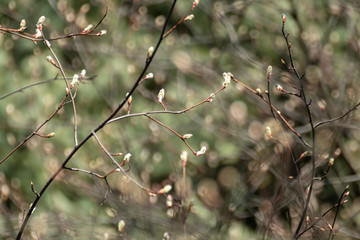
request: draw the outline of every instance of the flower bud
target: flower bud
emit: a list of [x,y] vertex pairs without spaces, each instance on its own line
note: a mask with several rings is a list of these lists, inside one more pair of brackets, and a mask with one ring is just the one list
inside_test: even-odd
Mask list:
[[188,159],[188,155],[187,151],[182,151],[181,155],[180,156],[181,160],[184,162],[186,162]]
[[334,158],[330,158],[328,164],[328,166],[332,166],[334,163]]
[[185,134],[181,137],[184,139],[188,139],[192,137],[194,135],[190,134]]
[[194,17],[194,15],[192,14],[190,15],[188,15],[184,20],[184,21],[188,21],[193,19]]
[[260,88],[258,88],[257,87],[256,92],[259,96],[262,96],[262,92]]
[[279,84],[276,83],[275,86],[277,89],[277,90],[282,91],[284,91],[283,87]]
[[55,132],[52,132],[46,135],[47,138],[51,138],[55,136]]
[[224,72],[223,74],[223,78],[226,80],[223,82],[223,86],[226,87],[230,84],[232,75],[233,74],[229,73]]
[[281,18],[282,16],[282,21],[284,24],[286,20],[286,16],[283,12]]
[[79,77],[77,74],[74,74],[72,81],[70,85],[70,89],[71,89],[76,85],[74,84],[78,83]]
[[147,59],[148,57],[148,59],[152,56],[154,51],[154,47],[152,46],[151,45],[148,49]]
[[173,205],[173,199],[172,195],[168,195],[166,198],[166,204],[168,208],[171,208]]
[[118,223],[118,230],[121,234],[122,232],[123,234],[124,230],[126,224],[124,220],[120,220]]
[[156,193],[161,194],[165,194],[171,191],[172,187],[171,185],[166,185]]
[[127,153],[124,157],[123,163],[128,163],[129,162],[132,155],[130,154],[132,153]]
[[40,25],[42,25],[46,19],[46,17],[45,16],[41,16],[38,20],[37,24],[36,25],[39,29]]
[[163,99],[165,95],[165,90],[163,89],[161,89],[158,94],[158,102],[161,103],[162,103]]
[[152,73],[148,73],[145,77],[144,79],[152,79],[154,76],[154,74]]
[[270,127],[268,125],[266,128],[266,133],[267,137],[272,138],[272,132]]
[[19,31],[24,31],[26,28],[26,20],[24,19],[22,19],[20,23],[20,26]]
[[42,35],[42,33],[37,27],[35,35],[32,36],[35,38],[40,38]]
[[192,8],[196,7],[198,5],[199,1],[200,0],[194,0],[193,3]]
[[46,57],[47,61],[48,61],[55,66],[56,66],[56,64],[52,57],[50,56],[48,56]]
[[205,154],[206,150],[206,146],[203,146],[197,153],[196,151],[196,156],[200,156],[204,154]]
[[83,69],[80,74],[80,77],[83,78],[84,78],[86,74],[86,70],[84,69]]
[[101,30],[100,32],[96,34],[96,36],[100,36],[108,34],[107,33],[107,31],[105,30]]
[[272,67],[270,64],[267,69],[267,74],[269,78],[272,74]]
[[88,24],[86,28],[83,28],[85,29],[81,32],[84,33],[88,33],[93,27],[92,23],[91,25],[90,23],[89,26]]

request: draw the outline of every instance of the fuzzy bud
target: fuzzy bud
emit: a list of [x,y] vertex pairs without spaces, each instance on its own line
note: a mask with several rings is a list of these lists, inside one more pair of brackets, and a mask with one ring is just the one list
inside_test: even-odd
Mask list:
[[272,132],[270,127],[268,125],[266,128],[266,135],[268,138],[272,138]]
[[286,20],[286,16],[283,12],[281,18],[282,16],[282,21],[284,24]]
[[88,24],[86,28],[83,28],[85,29],[81,32],[83,33],[84,33],[84,34],[89,32],[93,27],[92,23],[91,25],[90,23],[89,26]]
[[166,185],[156,193],[161,194],[165,194],[171,191],[172,187],[171,185]]
[[19,31],[24,31],[26,28],[26,20],[24,19],[22,19],[20,23],[20,26]]
[[185,163],[186,163],[188,159],[188,152],[186,151],[182,151],[181,155],[180,156],[180,157],[183,162],[183,166],[185,161]]
[[194,15],[192,14],[190,15],[188,15],[184,20],[184,21],[188,21],[194,19]]
[[162,239],[163,240],[170,240],[170,234],[168,232],[164,232]]
[[152,73],[148,73],[145,77],[144,79],[152,79],[154,76],[154,74]]
[[124,157],[123,163],[128,163],[129,162],[132,155],[130,154],[132,153],[127,153]]
[[55,132],[52,132],[46,135],[47,138],[51,138],[55,136]]
[[196,151],[196,156],[200,156],[204,154],[205,154],[206,150],[206,148],[204,145],[197,153]]
[[148,59],[152,56],[154,51],[154,47],[152,46],[151,45],[148,49],[147,59]]
[[328,164],[328,166],[332,166],[334,163],[334,158],[330,158]]
[[186,134],[181,137],[184,139],[188,139],[192,137],[194,135],[190,134]]
[[267,69],[267,75],[269,78],[272,74],[272,67],[270,64]]
[[80,77],[83,78],[84,78],[86,74],[86,70],[84,69],[83,69],[80,74]]
[[42,35],[42,33],[37,27],[35,35],[32,36],[35,38],[40,38]]
[[215,94],[213,93],[211,93],[207,101],[210,102],[212,102],[215,98]]
[[[131,105],[132,101],[132,96],[129,96],[128,101],[128,105]],[[130,94],[127,92],[126,95],[127,96]]]
[[198,5],[199,1],[200,0],[194,0],[193,3],[192,8],[196,7]]
[[56,64],[52,57],[50,56],[48,56],[46,57],[47,61],[48,61],[55,66],[56,66]]
[[276,83],[275,86],[277,89],[277,90],[282,91],[284,91],[283,87],[279,84]]
[[108,34],[107,33],[107,31],[105,30],[101,30],[100,32],[96,34],[96,36],[100,36]]
[[262,92],[260,88],[258,88],[257,87],[256,92],[259,96],[262,96]]
[[36,25],[39,29],[40,25],[42,25],[46,19],[46,17],[45,16],[41,16],[38,20],[37,24]]
[[173,199],[172,195],[168,195],[166,198],[166,204],[168,208],[171,208],[173,205]]
[[162,103],[163,99],[165,95],[165,90],[163,89],[161,89],[158,94],[158,102],[161,103]]
[[79,78],[78,74],[74,74],[73,78],[70,85],[70,89],[72,89],[75,85],[75,84],[79,82],[79,80],[78,82]]
[[124,230],[126,224],[124,220],[120,220],[118,223],[118,230],[121,234],[122,232],[123,234]]

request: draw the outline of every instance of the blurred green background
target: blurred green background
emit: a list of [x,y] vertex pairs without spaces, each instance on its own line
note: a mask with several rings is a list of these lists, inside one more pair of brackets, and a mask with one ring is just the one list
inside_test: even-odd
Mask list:
[[[280,129],[272,117],[269,107],[241,86],[232,82],[226,89],[217,95],[213,102],[206,103],[182,115],[152,115],[157,119],[181,134],[191,133],[195,135],[187,141],[196,152],[204,145],[208,150],[204,156],[194,157],[182,141],[168,130],[144,117],[129,118],[107,125],[98,135],[102,142],[110,152],[132,153],[130,175],[145,186],[157,190],[167,184],[173,185],[174,207],[167,209],[165,196],[150,197],[120,173],[112,174],[108,179],[112,192],[107,194],[105,181],[84,173],[63,171],[41,198],[22,239],[162,239],[165,232],[169,233],[171,239],[290,239],[297,226],[303,205],[302,201],[309,179],[310,160],[306,158],[298,162],[301,174],[297,176],[291,156],[298,158],[307,148],[285,128]],[[154,79],[145,80],[133,95],[132,113],[163,109],[157,102],[157,94],[162,87],[166,92],[164,103],[168,110],[182,110],[203,100],[222,86],[222,72],[232,72],[237,79],[254,89],[259,88],[264,92],[267,86],[266,71],[268,65],[273,65],[271,92],[274,104],[308,143],[312,141],[305,106],[298,98],[282,95],[272,86],[278,82],[286,89],[295,91],[299,84],[293,73],[285,68],[280,59],[289,64],[285,40],[281,34],[281,13],[287,14],[285,30],[289,35],[296,67],[301,74],[305,73],[304,81],[307,98],[312,100],[311,107],[315,123],[341,115],[354,106],[359,100],[360,5],[358,1],[332,0],[306,1],[286,0],[252,1],[201,1],[192,13],[195,18],[180,25],[165,39],[148,71],[154,73]],[[171,3],[163,0],[104,1],[90,0],[72,0],[46,1],[20,0],[0,2],[0,26],[17,29],[22,18],[27,20],[27,33],[34,34],[38,17],[45,15],[44,34],[49,38],[80,32],[89,24],[96,25],[108,8],[108,14],[96,32],[105,29],[107,34],[100,37],[79,37],[50,42],[69,78],[85,69],[91,79],[81,82],[76,98],[79,141],[85,137],[115,109],[133,85],[144,66],[148,47],[156,44]],[[32,42],[3,32],[0,37],[0,89],[0,153],[3,158],[53,113],[65,94],[64,80],[55,80],[29,88],[7,97],[1,97],[25,86],[54,78],[60,72],[45,59],[50,53],[44,44]],[[71,104],[67,104],[39,133],[46,134],[56,132],[55,137],[48,139],[35,136],[0,165],[0,235],[2,239],[14,239],[24,214],[35,197],[30,186],[31,180],[38,192],[74,147],[73,112]],[[341,207],[335,225],[336,238],[349,239],[360,239],[360,220],[359,115],[356,111],[344,119],[322,127],[317,132],[317,175],[322,177],[330,157],[335,157],[335,163],[324,180],[316,183],[310,209],[312,221],[336,203],[345,186],[350,185],[349,203]],[[115,167],[92,138],[74,156],[67,166],[92,171],[104,175]],[[335,214],[334,210],[303,236],[307,239],[326,239]],[[192,0],[178,2],[168,25],[175,25],[192,6]],[[179,155],[185,150],[189,153],[186,178],[182,178],[182,163]],[[275,137],[288,144],[280,144],[264,138],[266,126],[271,126]],[[126,224],[123,234],[118,231],[118,223],[122,219]],[[120,115],[128,113],[126,106]]]

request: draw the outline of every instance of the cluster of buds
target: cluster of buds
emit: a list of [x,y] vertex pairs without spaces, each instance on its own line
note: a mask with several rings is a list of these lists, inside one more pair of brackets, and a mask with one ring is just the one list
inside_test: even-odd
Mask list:
[[20,23],[20,28],[18,30],[19,32],[23,32],[26,28],[26,20],[24,19],[22,19]]
[[166,194],[172,190],[172,186],[168,184],[169,185],[166,185],[158,191],[157,190],[157,194],[163,195],[161,194]]
[[196,152],[196,156],[200,156],[204,154],[205,154],[206,150],[206,146],[203,146],[200,150]]
[[158,102],[162,104],[163,103],[163,99],[165,95],[165,90],[163,89],[161,89],[158,94]]
[[188,21],[194,19],[194,15],[192,14],[187,16],[186,16],[184,20],[184,21]]
[[93,26],[94,25],[90,24],[88,25],[83,29],[82,33],[84,34],[88,33],[92,30]]
[[233,76],[233,74],[229,72],[228,73],[224,72],[223,75],[223,77],[225,81],[223,82],[223,86],[226,87],[230,84],[231,80],[231,79]]

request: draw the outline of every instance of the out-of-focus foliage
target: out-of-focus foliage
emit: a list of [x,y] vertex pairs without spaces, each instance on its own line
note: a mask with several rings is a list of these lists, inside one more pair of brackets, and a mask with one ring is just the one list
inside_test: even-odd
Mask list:
[[[233,82],[212,101],[181,115],[162,114],[153,116],[181,134],[191,133],[195,135],[188,141],[195,151],[206,145],[208,150],[204,156],[193,156],[184,143],[168,130],[144,117],[126,119],[107,126],[97,135],[110,152],[132,153],[130,175],[149,188],[158,189],[167,184],[175,186],[171,192],[175,203],[185,205],[168,209],[165,197],[152,198],[120,173],[111,175],[108,180],[113,192],[106,194],[107,189],[105,181],[83,173],[68,171],[61,173],[42,198],[26,230],[24,239],[121,239],[161,239],[166,231],[174,239],[261,239],[265,236],[270,239],[290,239],[297,226],[303,207],[310,166],[306,158],[298,163],[301,170],[300,183],[292,160],[308,149],[288,130],[282,131],[272,117],[269,106],[260,101],[258,97]],[[310,102],[315,123],[341,115],[359,101],[360,6],[358,1],[325,0],[313,1],[278,0],[260,1],[208,1],[202,0],[193,12],[195,18],[180,25],[165,39],[148,71],[155,74],[155,79],[146,80],[133,95],[132,113],[163,109],[157,102],[157,94],[163,87],[166,91],[164,102],[168,110],[181,110],[203,100],[223,85],[222,72],[232,72],[236,78],[253,88],[267,89],[266,70],[268,65],[273,65],[272,85],[279,82],[284,88],[296,91],[298,83],[292,72],[285,68],[280,59],[289,64],[286,43],[281,34],[281,13],[287,14],[285,31],[289,33],[295,64],[300,73],[304,73],[305,91]],[[156,0],[116,1],[82,0],[37,1],[30,0],[0,2],[0,23],[2,27],[18,28],[21,19],[26,19],[29,33],[34,33],[39,16],[45,15],[44,32],[49,38],[82,31],[88,24],[96,25],[108,8],[108,14],[99,28],[107,30],[107,35],[99,37],[78,37],[51,42],[52,46],[69,78],[83,69],[94,78],[81,83],[76,99],[79,139],[83,138],[111,113],[125,96],[144,67],[148,48],[155,45],[172,1]],[[35,136],[0,166],[0,235],[2,239],[14,239],[24,214],[35,197],[30,186],[30,181],[38,191],[74,147],[73,107],[68,103],[40,132],[44,134],[55,132],[55,137],[46,139]],[[335,163],[324,180],[314,183],[315,191],[310,205],[311,219],[318,217],[337,202],[346,185],[350,185],[349,203],[341,206],[334,230],[339,239],[360,239],[360,192],[359,188],[360,172],[359,164],[360,148],[359,113],[356,111],[344,119],[318,129],[316,139],[318,176],[322,176],[330,157],[335,157]],[[2,159],[53,112],[65,94],[64,80],[55,80],[29,88],[0,100],[0,152]],[[1,34],[0,39],[1,96],[26,86],[55,77],[60,72],[45,60],[49,53],[43,42],[38,44],[7,34]],[[281,95],[274,87],[272,94],[274,104],[307,142],[311,142],[307,113],[303,103],[295,97]],[[75,154],[68,166],[105,174],[114,168],[95,140],[91,140]],[[335,214],[334,210],[304,236],[316,239],[327,237]],[[179,1],[170,20],[170,27],[180,20],[192,5],[192,0]],[[182,178],[182,164],[180,155],[184,149],[190,152],[186,178]],[[278,144],[265,138],[265,126],[271,126],[274,136],[287,144]],[[124,233],[118,233],[119,220],[125,220]],[[188,206],[192,206],[185,221],[183,217]],[[126,107],[120,114],[126,114]]]

